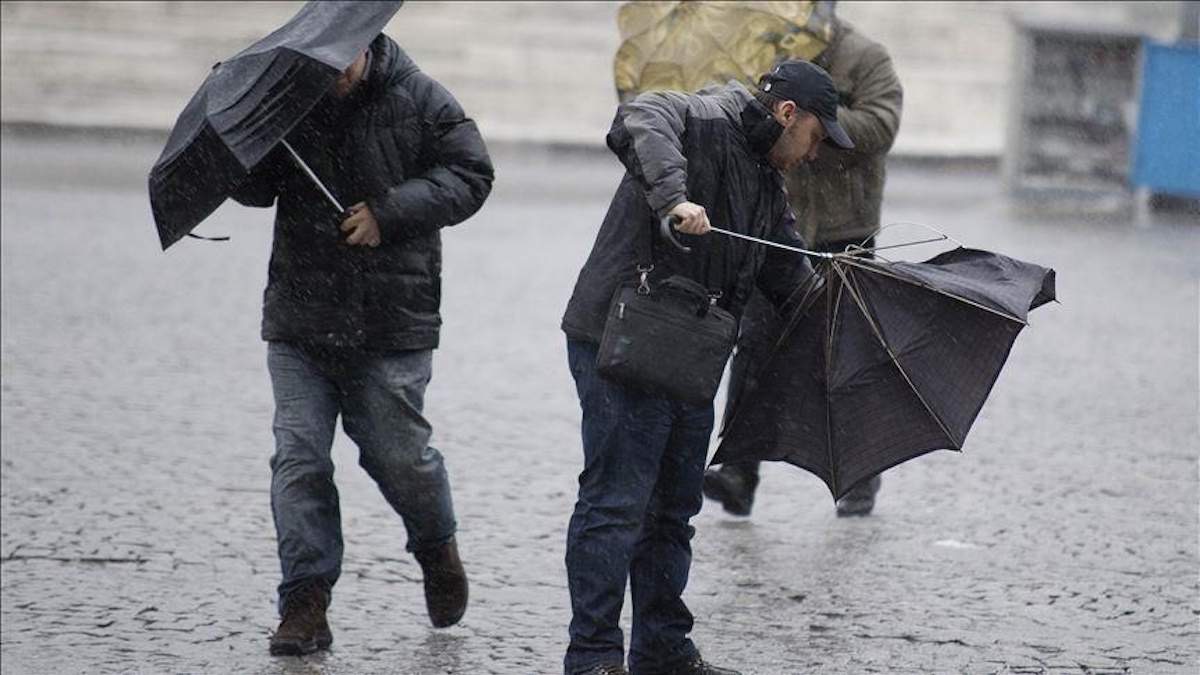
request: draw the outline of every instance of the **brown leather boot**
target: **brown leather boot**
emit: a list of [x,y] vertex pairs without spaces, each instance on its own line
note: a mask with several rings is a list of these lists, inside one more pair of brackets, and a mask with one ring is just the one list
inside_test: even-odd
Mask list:
[[461,619],[466,610],[468,598],[468,581],[458,551],[455,539],[451,538],[446,544],[430,550],[416,552],[415,556],[423,571],[425,596],[428,614],[434,627],[442,628],[454,625]]
[[326,612],[330,599],[329,593],[320,584],[314,583],[299,588],[288,595],[284,603],[282,620],[278,628],[270,638],[270,655],[303,655],[329,648],[332,642],[332,636],[326,617]]

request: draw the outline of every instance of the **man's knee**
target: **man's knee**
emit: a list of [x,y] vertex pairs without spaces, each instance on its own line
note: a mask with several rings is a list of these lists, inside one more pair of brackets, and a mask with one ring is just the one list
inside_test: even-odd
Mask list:
[[282,431],[276,428],[277,443],[276,450],[269,462],[276,482],[292,483],[301,482],[317,483],[323,481],[331,481],[334,471],[334,464],[330,456],[330,448],[319,440],[289,431]]

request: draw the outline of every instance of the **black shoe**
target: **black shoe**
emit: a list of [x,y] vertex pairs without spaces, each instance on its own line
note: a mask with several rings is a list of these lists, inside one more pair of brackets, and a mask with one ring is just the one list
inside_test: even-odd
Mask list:
[[841,499],[836,502],[837,517],[867,516],[872,512],[875,502],[875,495],[879,491],[881,483],[880,475],[876,475],[870,479],[860,483],[853,488]]
[[670,671],[670,675],[742,675],[739,671],[718,667],[706,662],[698,656],[696,659],[682,666]]
[[753,505],[754,495],[758,482],[758,476],[749,474],[722,466],[721,469],[709,469],[705,471],[703,482],[703,492],[704,496],[720,502],[726,512],[739,516],[749,516]]
[[468,599],[468,582],[455,541],[453,538],[445,544],[434,549],[416,552],[415,556],[422,569],[427,610],[434,627],[442,628],[454,625],[460,620],[466,611]]
[[281,624],[269,638],[270,655],[303,655],[330,648],[333,639],[326,617],[326,612],[330,599],[329,592],[319,583],[312,583],[301,587],[292,592],[285,598]]
[[627,670],[620,664],[599,664],[583,672],[582,675],[629,675]]

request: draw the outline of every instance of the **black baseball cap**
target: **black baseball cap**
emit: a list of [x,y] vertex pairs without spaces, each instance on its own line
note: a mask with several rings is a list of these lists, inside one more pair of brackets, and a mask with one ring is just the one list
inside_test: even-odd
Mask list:
[[799,108],[812,113],[820,120],[830,141],[837,146],[846,149],[854,149],[854,144],[837,120],[838,93],[829,74],[817,65],[801,60],[789,60],[780,63],[760,79],[759,89],[781,99],[793,101]]

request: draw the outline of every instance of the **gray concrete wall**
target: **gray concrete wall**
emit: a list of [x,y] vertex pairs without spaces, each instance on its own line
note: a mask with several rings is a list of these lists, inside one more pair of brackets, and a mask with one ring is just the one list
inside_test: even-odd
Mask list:
[[[5,2],[0,5],[0,121],[166,130],[213,63],[271,30],[294,14],[300,2]],[[424,68],[453,91],[491,139],[600,146],[615,104],[611,65],[618,41],[615,19],[618,4],[611,2],[408,2],[386,28]],[[839,13],[890,48],[906,90],[906,105],[896,153],[927,156],[999,155],[1003,145],[1014,17],[1052,17],[1137,28],[1163,40],[1178,34],[1182,6],[1179,2],[842,2]]]

